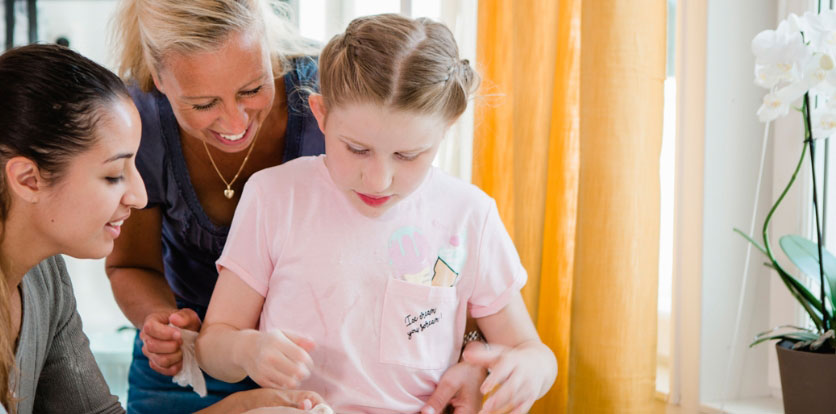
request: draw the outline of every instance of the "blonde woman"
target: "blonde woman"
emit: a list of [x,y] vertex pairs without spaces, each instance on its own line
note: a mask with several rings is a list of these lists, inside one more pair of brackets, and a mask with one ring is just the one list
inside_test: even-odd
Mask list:
[[[129,379],[128,409],[139,414],[164,410],[195,411],[232,392],[257,386],[248,379],[232,385],[207,377],[208,397],[203,399],[171,382],[171,377],[182,369],[181,339],[177,327],[198,330],[217,279],[214,263],[220,255],[244,184],[253,173],[305,155],[322,154],[325,140],[307,106],[306,90],[315,89],[317,74],[316,49],[300,37],[272,11],[276,4],[258,0],[123,0],[117,20],[121,75],[135,85],[131,93],[142,117],[143,139],[136,161],[149,195],[148,208],[135,213],[124,225],[123,234],[107,261],[107,270],[116,299],[126,316],[139,328]],[[460,365],[450,375],[435,400],[440,409],[456,393],[458,404],[477,406],[479,380],[485,375],[477,368]],[[289,212],[275,211],[280,216]]]

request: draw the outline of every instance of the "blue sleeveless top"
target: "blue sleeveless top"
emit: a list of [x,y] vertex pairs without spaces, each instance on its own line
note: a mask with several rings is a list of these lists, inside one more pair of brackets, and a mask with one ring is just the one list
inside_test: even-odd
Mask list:
[[[214,262],[221,255],[230,227],[214,225],[204,211],[193,188],[182,151],[178,124],[167,98],[158,91],[145,93],[134,87],[130,92],[141,116],[142,136],[136,160],[137,167],[144,181],[148,195],[148,207],[160,207],[162,215],[162,252],[165,277],[175,296],[179,307],[191,307],[203,318],[218,276]],[[283,162],[302,156],[324,154],[324,138],[307,104],[306,88],[317,89],[317,63],[315,58],[306,57],[292,60],[292,68],[284,77],[288,111]]]

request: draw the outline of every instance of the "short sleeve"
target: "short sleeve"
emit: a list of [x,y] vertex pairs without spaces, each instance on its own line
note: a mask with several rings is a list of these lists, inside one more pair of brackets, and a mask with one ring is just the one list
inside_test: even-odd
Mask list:
[[274,267],[272,256],[271,241],[268,237],[266,229],[273,227],[266,221],[270,218],[265,213],[265,201],[259,187],[252,178],[245,186],[241,199],[236,209],[224,249],[216,264],[219,273],[222,267],[230,270],[262,296],[266,296],[270,277]]
[[520,290],[527,281],[527,273],[521,263],[519,255],[500,217],[494,201],[490,199],[490,208],[487,214],[478,246],[477,257],[477,281],[469,302],[469,307],[471,314],[474,318],[480,318],[497,313],[507,305],[513,293]]

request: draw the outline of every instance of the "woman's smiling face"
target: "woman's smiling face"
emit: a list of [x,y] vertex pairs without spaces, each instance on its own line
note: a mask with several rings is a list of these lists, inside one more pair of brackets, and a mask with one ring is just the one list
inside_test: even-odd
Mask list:
[[137,110],[131,101],[125,98],[118,98],[101,109],[100,117],[95,129],[95,141],[90,148],[72,158],[56,181],[45,188],[43,195],[32,207],[33,224],[44,240],[52,244],[55,251],[81,258],[100,258],[109,254],[113,247],[114,239],[119,235],[122,223],[130,214],[132,208],[143,208],[147,202],[144,184],[135,166],[135,156],[138,150],[141,133],[141,124]]
[[242,151],[248,147],[271,110],[275,94],[275,88],[269,52],[257,31],[232,33],[218,50],[189,54],[171,53],[163,58],[163,66],[154,78],[157,88],[168,98],[179,125],[185,133],[225,152],[232,153]]

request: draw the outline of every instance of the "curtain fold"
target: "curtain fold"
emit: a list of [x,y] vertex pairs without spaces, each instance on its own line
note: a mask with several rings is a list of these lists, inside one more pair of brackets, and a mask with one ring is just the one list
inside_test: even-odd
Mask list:
[[[473,181],[497,200],[501,216],[520,253],[521,259],[529,274],[529,280],[522,292],[529,310],[544,342],[555,352],[560,367],[568,367],[571,285],[577,187],[579,123],[578,112],[580,53],[580,0],[546,1],[525,1],[494,0],[479,2],[479,21],[477,33],[477,59],[483,79],[481,98],[475,109]],[[566,405],[568,376],[561,374],[551,392],[534,406],[531,413],[548,413],[563,412]]]
[[475,110],[473,156],[473,182],[496,199],[501,216],[518,249],[530,278],[522,294],[543,341],[557,354],[559,377],[551,391],[534,406],[531,413],[650,412],[654,396],[659,208],[659,156],[661,141],[666,5],[664,1],[602,2],[575,0],[481,0],[478,7],[477,56],[484,84]]
[[663,114],[663,84],[665,75],[666,3],[662,1],[635,0],[628,2],[584,1],[582,5],[581,37],[584,46],[581,53],[580,166],[570,349],[569,412],[622,413],[651,413],[655,389],[659,231],[659,167]]

